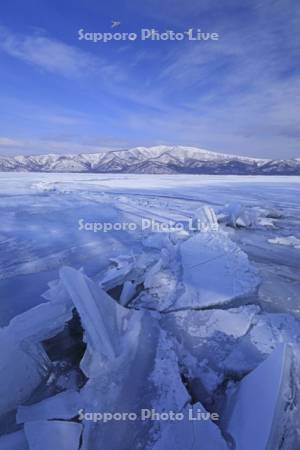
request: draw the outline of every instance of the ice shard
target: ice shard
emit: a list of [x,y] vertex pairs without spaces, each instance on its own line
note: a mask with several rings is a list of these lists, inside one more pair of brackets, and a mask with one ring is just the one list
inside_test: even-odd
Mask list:
[[[293,426],[285,427],[290,417],[297,409],[294,399],[296,385],[291,374],[294,356],[292,346],[285,344],[278,346],[268,358],[240,382],[236,390],[232,392],[228,403],[227,414],[227,432],[232,436],[237,450],[253,450],[296,449],[294,438],[285,434],[294,429]],[[295,413],[298,419],[294,425],[299,424],[299,411]],[[290,438],[294,443],[289,442]]]
[[103,290],[81,273],[71,268],[66,267],[61,269],[60,274],[61,279],[75,306],[80,316],[82,324],[85,330],[86,336],[90,349],[105,356],[107,359],[112,360],[117,357],[120,351],[120,336],[121,326],[120,321],[123,311],[123,317],[127,312],[126,310],[122,311],[120,306],[116,304],[112,298]]
[[29,447],[29,450],[79,450],[80,438],[82,430],[82,425],[74,422],[60,421],[51,420],[53,421],[35,421],[26,423],[24,428]]
[[82,391],[82,408],[87,411],[118,413],[130,413],[135,414],[135,419],[112,420],[106,423],[102,421],[95,423],[83,420],[84,429],[82,450],[98,450],[99,441],[106,450],[131,450],[135,448],[151,448],[150,444],[159,431],[161,423],[148,420],[142,420],[141,415],[142,409],[150,410],[154,408],[158,413],[167,410],[180,412],[189,401],[189,396],[181,380],[176,356],[166,338],[165,334],[160,331],[157,323],[151,320],[150,314],[144,314],[142,320],[141,333],[135,340],[128,345],[127,357],[117,364],[113,364],[103,369],[98,378],[87,382]]
[[52,397],[45,399],[40,402],[31,405],[21,406],[18,409],[16,420],[18,424],[27,422],[54,419],[61,419],[66,420],[71,419],[78,415],[78,412],[80,408],[80,394],[74,390],[69,390],[60,393]]
[[152,450],[181,450],[185,449],[218,450],[228,450],[229,448],[217,425],[210,419],[203,419],[195,420],[197,416],[200,417],[199,411],[205,413],[206,411],[200,403],[196,403],[195,405],[187,407],[182,411],[183,419],[167,423],[162,426],[161,434],[160,436],[151,449]]
[[182,281],[184,288],[184,292],[176,303],[176,308],[193,307],[198,308],[224,304],[240,298],[254,293],[259,283],[259,279],[255,270],[251,265],[246,254],[223,233],[198,233],[181,244],[180,250],[183,269]]
[[54,303],[44,303],[33,308],[13,318],[8,326],[0,330],[0,344],[2,349],[0,365],[0,416],[13,409],[28,399],[31,394],[47,375],[50,369],[51,363],[47,355],[40,342],[48,338],[53,336],[63,329],[66,321],[72,317],[72,309],[64,304]]
[[15,432],[6,434],[0,437],[0,450],[29,450],[29,449],[25,434],[23,430],[22,430]]

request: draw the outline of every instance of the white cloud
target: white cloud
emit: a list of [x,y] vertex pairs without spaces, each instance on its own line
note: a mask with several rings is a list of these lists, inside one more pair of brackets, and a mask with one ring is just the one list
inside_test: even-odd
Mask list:
[[39,34],[27,35],[15,34],[6,28],[0,26],[0,49],[8,54],[25,62],[36,66],[46,71],[68,77],[77,77],[82,76],[88,73],[101,72],[105,73],[110,70],[110,66],[87,52],[65,43],[47,36]]
[[0,137],[0,147],[9,148],[14,148],[18,146],[19,145],[19,141],[18,140],[5,137]]
[[15,138],[0,136],[0,154],[5,155],[28,154],[36,154],[59,153],[66,154],[91,153],[95,153],[101,150],[108,150],[112,147],[107,147],[100,144],[98,146],[94,143],[82,143],[70,140],[46,139],[37,139]]

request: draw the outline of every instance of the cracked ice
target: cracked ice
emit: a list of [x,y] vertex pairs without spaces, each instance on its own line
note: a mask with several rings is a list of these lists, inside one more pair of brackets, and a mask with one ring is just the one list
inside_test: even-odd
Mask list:
[[[300,208],[296,200],[300,190],[299,180],[293,178],[259,177],[252,181],[246,177],[140,176],[28,174],[5,174],[1,183],[0,280],[1,355],[0,364],[0,450],[55,450],[197,449],[202,450],[296,450],[300,448],[299,377],[300,370],[299,277]],[[198,230],[182,230],[166,233],[144,230],[139,226],[143,218],[159,221],[198,220],[218,223],[218,229]],[[80,217],[85,217],[87,222],[134,222],[137,230],[113,230],[109,233],[80,232],[76,226]],[[133,414],[134,420],[89,421],[81,418],[79,411],[101,414]],[[141,410],[181,413],[182,420],[142,420]],[[192,421],[188,417],[199,412],[207,419]],[[220,420],[211,419],[215,413]]]

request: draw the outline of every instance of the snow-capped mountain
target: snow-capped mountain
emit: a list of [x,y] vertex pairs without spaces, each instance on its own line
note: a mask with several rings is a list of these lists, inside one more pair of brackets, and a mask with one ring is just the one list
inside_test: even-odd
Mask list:
[[252,158],[212,152],[200,148],[180,146],[155,146],[153,147],[138,147],[127,150],[107,151],[91,154],[70,154],[62,155],[56,154],[25,156],[0,156],[0,171],[53,172],[88,172],[103,173],[107,172],[114,173],[179,173],[202,174],[238,174],[267,175],[300,175],[300,159],[278,160]]

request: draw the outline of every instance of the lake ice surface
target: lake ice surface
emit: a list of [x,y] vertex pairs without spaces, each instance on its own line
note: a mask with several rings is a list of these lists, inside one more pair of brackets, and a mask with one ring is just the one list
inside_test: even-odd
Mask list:
[[[0,336],[2,349],[0,368],[1,393],[0,410],[1,425],[0,450],[17,447],[31,449],[48,440],[48,448],[58,443],[67,449],[78,448],[81,441],[83,449],[184,448],[197,442],[199,449],[229,449],[246,450],[245,443],[256,450],[280,449],[295,450],[299,449],[299,424],[300,258],[300,177],[251,177],[227,176],[0,173]],[[189,408],[220,413],[220,422],[191,423],[188,419],[175,423],[129,422],[102,424],[74,420],[76,407],[92,411],[139,411],[142,407],[186,412]],[[142,221],[182,223],[210,220],[215,217],[219,229],[197,231],[190,229],[166,233],[141,228]],[[87,223],[129,223],[137,225],[135,229],[103,231],[80,230],[80,221]],[[260,394],[271,376],[273,384],[265,396]],[[264,413],[258,423],[252,419],[258,409]],[[241,416],[249,426],[242,430]],[[193,437],[190,443],[182,437],[188,434]],[[50,441],[54,430],[57,435]]]

